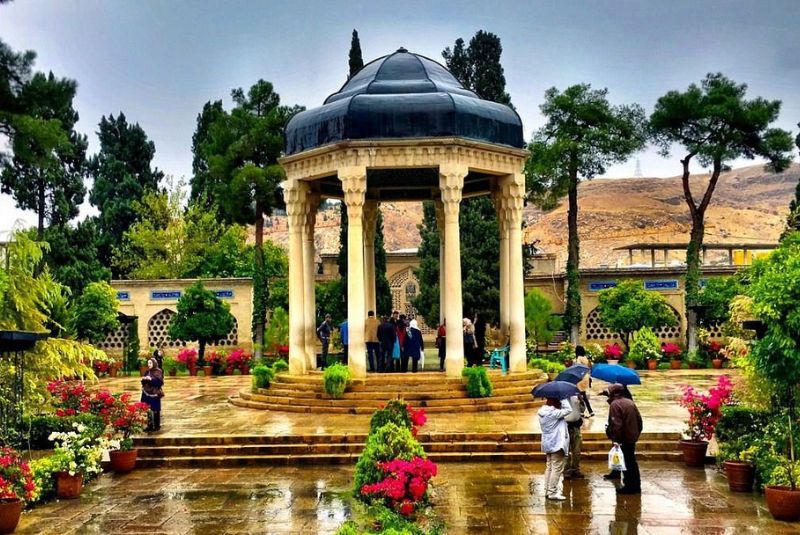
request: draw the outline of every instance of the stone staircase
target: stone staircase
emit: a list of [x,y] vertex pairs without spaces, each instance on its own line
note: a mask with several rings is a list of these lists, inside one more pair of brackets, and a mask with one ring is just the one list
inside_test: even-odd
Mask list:
[[[367,437],[366,433],[335,434],[226,436],[144,437],[134,439],[139,453],[137,466],[145,468],[166,467],[232,467],[254,465],[350,464],[355,462],[362,450]],[[430,459],[436,462],[473,461],[544,461],[544,455],[540,450],[541,435],[536,433],[429,433],[420,432],[418,437]],[[643,460],[683,461],[678,444],[680,433],[644,433],[637,445],[637,457]],[[602,433],[588,432],[583,434],[582,458],[589,460],[606,460],[610,445],[608,440]]]
[[487,398],[468,398],[464,381],[460,378],[448,378],[441,372],[426,372],[398,374],[370,374],[366,379],[354,380],[342,399],[333,399],[324,391],[321,371],[302,376],[278,375],[270,387],[253,392],[249,389],[244,389],[228,400],[231,404],[241,407],[287,412],[318,413],[370,414],[389,399],[401,397],[414,407],[425,407],[427,413],[492,411],[499,410],[530,409],[541,405],[542,401],[533,399],[530,392],[537,385],[547,380],[546,375],[536,370],[513,374],[502,375],[499,370],[488,370],[493,386],[493,395]]

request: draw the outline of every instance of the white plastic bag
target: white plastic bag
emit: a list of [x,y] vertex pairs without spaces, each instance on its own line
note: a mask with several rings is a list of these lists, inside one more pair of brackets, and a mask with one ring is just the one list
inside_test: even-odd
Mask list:
[[608,456],[608,465],[610,470],[623,472],[626,471],[626,467],[623,454],[621,449],[619,445],[614,445],[610,450]]

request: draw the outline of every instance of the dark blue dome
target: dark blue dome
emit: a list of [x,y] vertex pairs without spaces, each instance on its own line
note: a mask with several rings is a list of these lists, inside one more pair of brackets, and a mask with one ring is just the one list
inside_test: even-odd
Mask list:
[[377,59],[365,66],[338,91],[327,98],[323,106],[302,112],[293,117],[286,127],[286,154],[290,155],[324,145],[345,140],[442,137],[460,137],[520,148],[524,146],[521,121],[517,113],[508,106],[480,99],[475,93],[464,88],[446,68],[429,58],[408,52],[401,47],[397,52]]

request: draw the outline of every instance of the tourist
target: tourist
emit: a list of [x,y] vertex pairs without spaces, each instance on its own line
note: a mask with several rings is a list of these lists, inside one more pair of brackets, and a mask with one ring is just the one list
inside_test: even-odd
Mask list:
[[477,365],[475,355],[477,346],[473,324],[468,318],[463,318],[463,341],[465,357],[467,358],[468,366],[473,366]]
[[399,317],[400,317],[399,311],[395,310],[392,313],[390,321],[392,325],[396,326],[399,321]]
[[416,320],[412,318],[407,333],[406,340],[405,353],[402,359],[402,371],[406,372],[408,368],[408,359],[411,358],[412,362],[412,372],[415,373],[418,371],[418,364],[424,349],[424,345],[421,331]]
[[[591,385],[591,376],[588,372],[577,384],[577,386],[580,391],[580,396],[584,409],[588,411],[587,417],[593,417],[594,413],[588,397],[588,390]],[[589,361],[585,354],[581,355],[578,355],[578,348],[583,349],[582,346],[576,346],[576,363],[590,368],[591,366]]]
[[317,368],[324,369],[326,366],[330,340],[331,335],[333,331],[332,324],[332,319],[330,314],[326,314],[324,320],[316,330],[316,334],[322,345],[322,353],[321,358],[317,363]]
[[407,359],[407,355],[405,355],[405,345],[408,326],[405,315],[401,314],[397,320],[395,326],[397,338],[397,343],[399,350],[398,354],[393,353],[394,364],[396,373],[397,372],[401,371],[401,362],[404,357]]
[[159,367],[156,359],[150,358],[147,362],[148,369],[145,374],[141,379],[142,389],[141,402],[145,403],[149,406],[147,432],[154,432],[160,430],[161,424],[160,411],[161,413],[161,399],[164,395],[162,387],[164,382],[163,372]]
[[563,473],[565,457],[569,451],[569,438],[565,417],[571,413],[572,409],[567,401],[554,398],[547,398],[545,403],[538,412],[539,420],[542,434],[541,447],[546,456],[545,489],[546,499],[562,501],[566,499],[560,490],[561,478]]
[[435,345],[438,349],[438,353],[440,364],[440,371],[445,371],[446,347],[446,319],[444,319],[442,323],[437,330],[437,336]]
[[162,342],[157,345],[153,353],[153,357],[157,363],[159,368],[163,370],[164,348],[166,343],[162,341]]
[[342,344],[343,350],[343,355],[342,362],[346,365],[348,362],[349,333],[348,326],[348,322],[346,318],[339,326],[340,338]]
[[378,338],[380,346],[380,357],[378,363],[378,372],[389,372],[393,371],[393,360],[392,356],[396,341],[396,330],[389,317],[384,317],[378,331]]
[[379,368],[375,366],[380,361],[380,347],[378,335],[379,324],[374,311],[369,311],[365,326],[365,340],[367,349],[369,370],[370,372],[374,372]]
[[486,341],[486,335],[487,325],[481,313],[476,313],[474,323],[475,340],[476,340],[475,358],[477,362],[477,365],[482,365],[484,360]]
[[623,486],[617,489],[617,494],[641,494],[640,472],[635,455],[635,447],[643,428],[642,418],[634,402],[624,395],[625,387],[620,384],[613,384],[608,389],[610,407],[606,432],[607,436],[612,440],[615,445],[619,445],[622,451],[626,469],[623,476]]
[[583,422],[583,416],[584,409],[580,395],[575,395],[570,397],[568,401],[572,411],[565,417],[569,438],[568,456],[566,460],[566,464],[563,475],[565,479],[581,479],[585,477],[580,470],[580,460],[582,441],[581,429]]

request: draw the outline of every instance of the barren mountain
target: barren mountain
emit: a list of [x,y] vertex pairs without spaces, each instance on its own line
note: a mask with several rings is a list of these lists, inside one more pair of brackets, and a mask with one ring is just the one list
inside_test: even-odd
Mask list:
[[[634,243],[688,242],[691,221],[683,197],[680,177],[655,178],[595,179],[579,186],[579,229],[581,241],[581,265],[586,267],[615,264],[624,256],[613,248]],[[800,164],[793,164],[790,169],[780,174],[766,172],[761,165],[735,169],[721,176],[707,214],[706,243],[769,243],[777,241],[784,227],[789,205],[800,176]],[[544,212],[530,205],[525,208],[525,240],[529,243],[536,241],[540,250],[557,254],[560,266],[565,262],[567,240],[566,201],[553,210]],[[417,247],[420,239],[417,227],[422,221],[421,203],[386,203],[382,207],[387,251]],[[334,253],[339,249],[339,208],[335,206],[318,213],[315,239],[319,253]],[[286,246],[287,240],[285,216],[274,216],[266,230],[269,239]],[[692,190],[698,201],[707,184],[708,174],[692,175]]]

